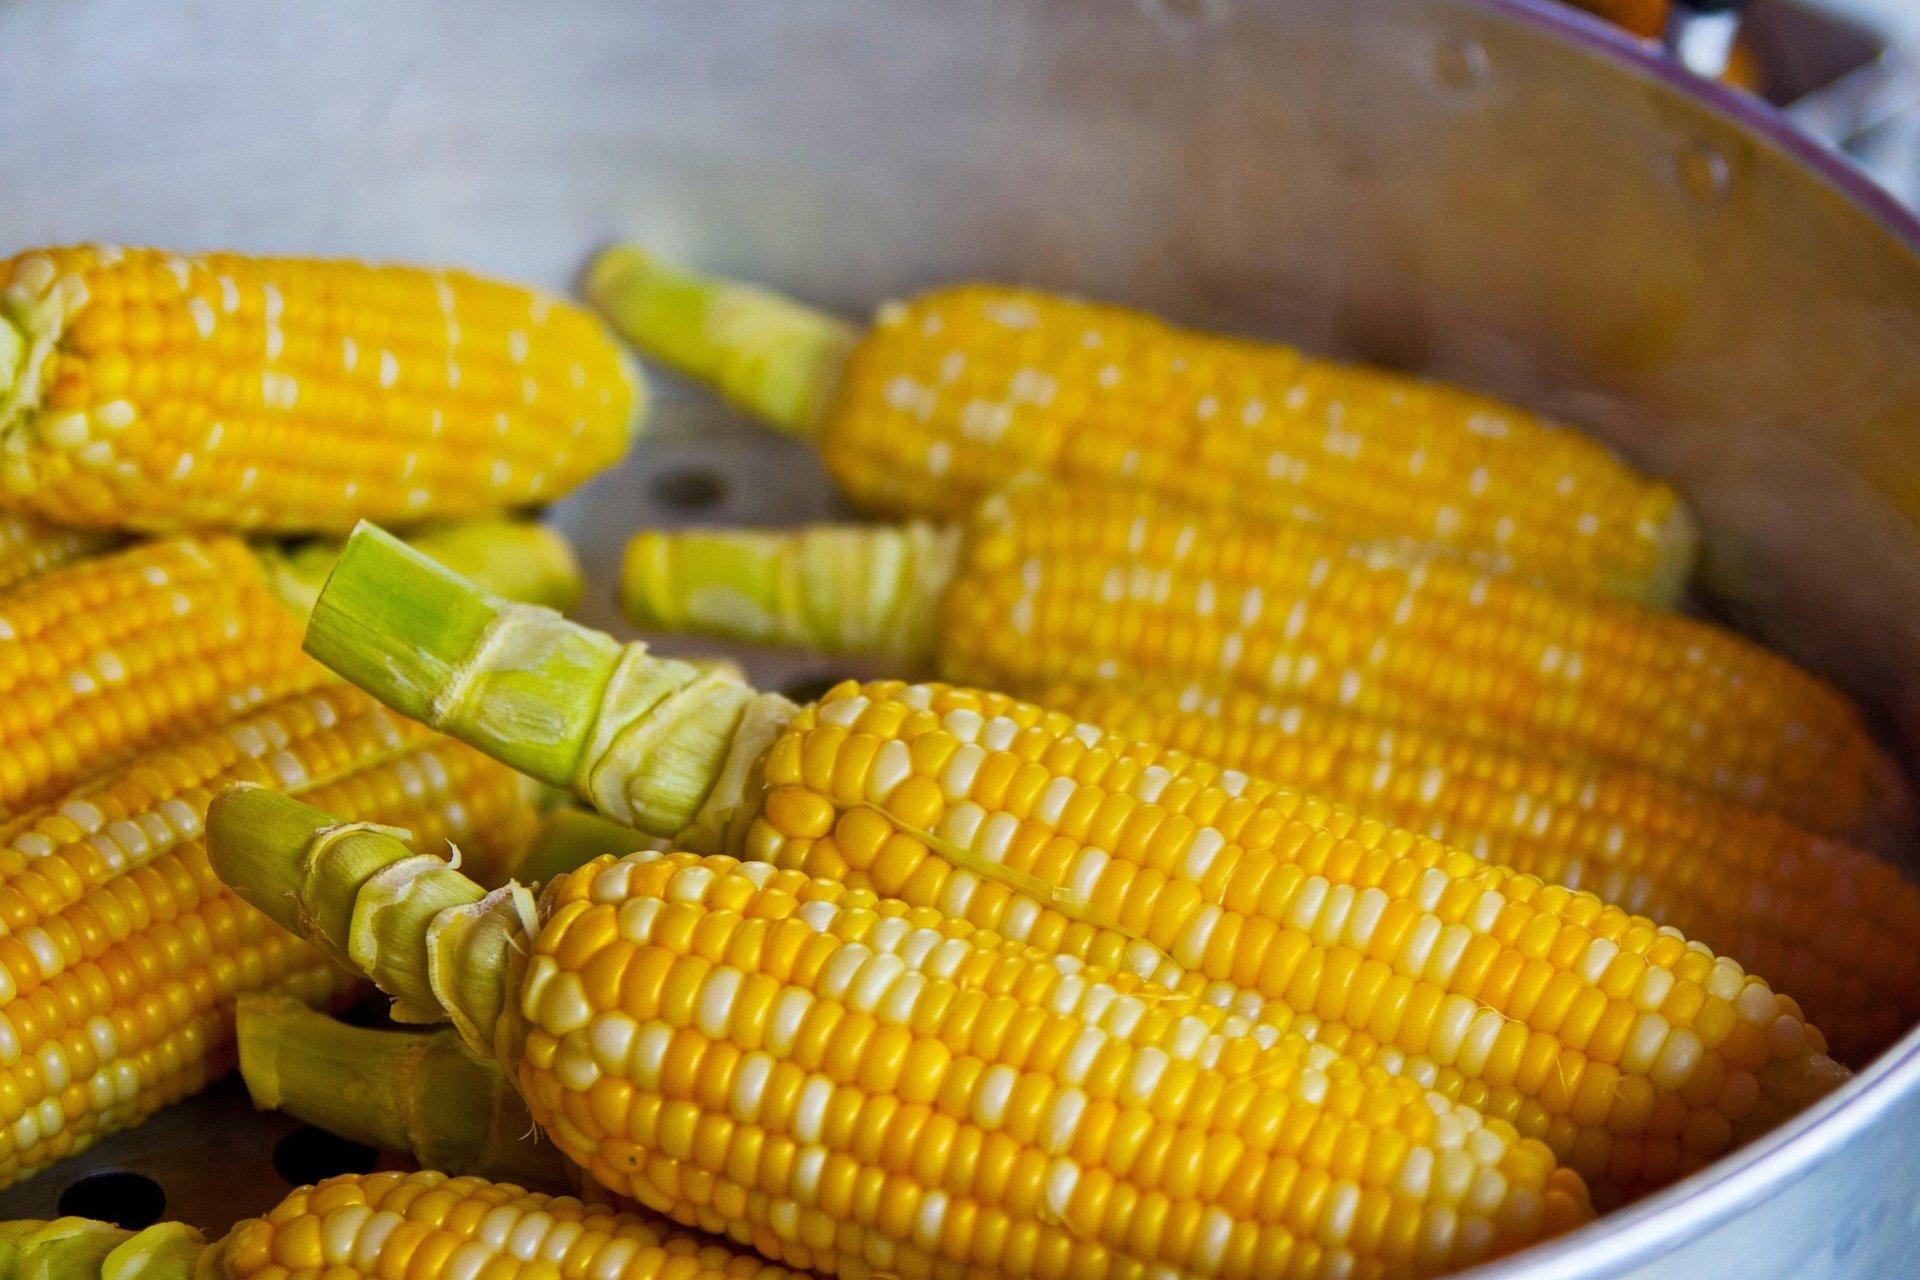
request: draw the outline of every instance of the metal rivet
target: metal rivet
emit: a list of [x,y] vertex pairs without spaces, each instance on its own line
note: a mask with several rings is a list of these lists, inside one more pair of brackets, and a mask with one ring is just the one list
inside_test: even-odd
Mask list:
[[1683,148],[1678,157],[1678,175],[1683,187],[1695,200],[1707,205],[1718,205],[1726,199],[1730,191],[1732,176],[1731,164],[1723,153],[1711,144],[1696,140]]
[[1435,71],[1441,83],[1457,91],[1468,91],[1486,82],[1491,69],[1490,57],[1483,43],[1471,37],[1463,37],[1442,42],[1435,51]]

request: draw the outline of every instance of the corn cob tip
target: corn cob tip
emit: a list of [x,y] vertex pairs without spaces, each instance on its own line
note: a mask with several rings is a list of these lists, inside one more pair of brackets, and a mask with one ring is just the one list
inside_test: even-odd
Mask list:
[[629,243],[606,248],[589,265],[583,276],[583,290],[621,335],[643,352],[684,373],[711,384],[727,399],[775,427],[800,435],[812,435],[831,406],[848,353],[857,339],[855,328],[836,318],[769,291],[681,269],[640,246]]
[[189,1280],[198,1274],[207,1246],[199,1232],[179,1223],[161,1223],[136,1232],[105,1223],[75,1216],[48,1221],[25,1220],[0,1223],[0,1276],[12,1280],[164,1280]]

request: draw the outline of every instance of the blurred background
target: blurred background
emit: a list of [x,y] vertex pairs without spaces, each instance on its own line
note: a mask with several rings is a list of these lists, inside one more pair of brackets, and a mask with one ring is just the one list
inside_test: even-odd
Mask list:
[[1652,41],[1666,43],[1672,53],[1695,68],[1782,106],[1811,136],[1848,154],[1903,202],[1920,207],[1920,0],[1753,0],[1743,5],[1722,0],[1677,4],[1670,0],[1579,0],[1575,5]]

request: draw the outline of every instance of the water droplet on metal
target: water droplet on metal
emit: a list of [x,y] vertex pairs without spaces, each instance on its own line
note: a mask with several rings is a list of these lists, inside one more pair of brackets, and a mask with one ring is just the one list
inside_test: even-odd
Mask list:
[[1435,69],[1441,83],[1454,90],[1464,92],[1478,87],[1486,81],[1491,71],[1491,59],[1484,45],[1472,36],[1443,41],[1435,51]]
[[1697,140],[1683,148],[1678,157],[1678,175],[1684,189],[1696,200],[1705,205],[1717,205],[1725,201],[1730,191],[1732,176],[1731,164],[1721,151],[1709,143]]

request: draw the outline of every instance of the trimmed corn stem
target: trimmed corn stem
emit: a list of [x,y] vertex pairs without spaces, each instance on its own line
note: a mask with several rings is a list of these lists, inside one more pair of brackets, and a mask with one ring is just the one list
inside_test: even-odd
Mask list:
[[453,1030],[418,1032],[356,1028],[296,1000],[263,995],[241,1001],[237,1008],[238,1056],[242,1076],[256,1107],[279,1110],[349,1140],[410,1156],[423,1167],[458,1176],[478,1176],[556,1192],[573,1190],[578,1174],[549,1142],[540,1140],[524,1104],[496,1066],[472,1056]]
[[643,531],[631,539],[623,561],[622,602],[629,618],[641,628],[706,634],[828,653],[873,655],[901,662],[924,663],[934,651],[939,602],[954,573],[961,539],[960,530],[918,522],[894,527],[819,525],[792,531],[728,530]]
[[604,252],[589,266],[585,292],[626,335],[669,366],[714,385],[725,397],[771,425],[796,435],[812,435],[830,406],[845,360],[859,337],[852,325],[771,292],[683,272],[634,245],[619,245]]

